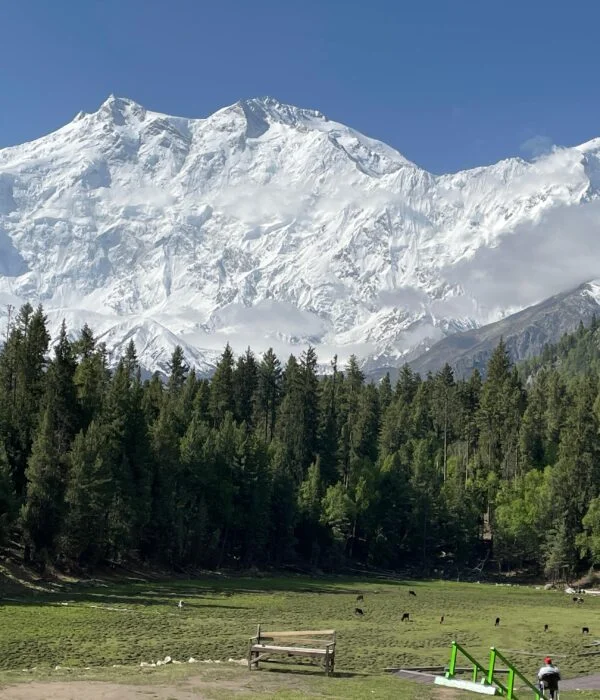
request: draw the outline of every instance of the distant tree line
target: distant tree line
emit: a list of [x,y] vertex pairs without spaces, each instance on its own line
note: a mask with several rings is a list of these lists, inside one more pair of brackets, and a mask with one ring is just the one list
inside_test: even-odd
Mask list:
[[449,366],[424,378],[404,366],[394,387],[387,376],[377,384],[366,382],[355,357],[341,370],[334,361],[327,376],[318,377],[316,352],[311,348],[282,365],[271,349],[258,358],[249,350],[236,358],[227,345],[210,380],[200,378],[187,367],[180,347],[173,352],[168,377],[143,381],[133,342],[113,372],[108,370],[106,350],[86,325],[72,341],[64,324],[52,352],[43,309],[25,305],[10,325],[0,356],[0,537],[19,541],[29,562],[91,569],[101,563],[139,559],[175,569],[300,565],[333,572],[352,562],[397,570],[408,566],[461,570],[489,556],[504,567],[532,566],[552,575],[600,563],[600,331],[595,321],[519,368],[512,367],[502,342],[491,357],[484,382],[476,370],[468,380],[457,381]]

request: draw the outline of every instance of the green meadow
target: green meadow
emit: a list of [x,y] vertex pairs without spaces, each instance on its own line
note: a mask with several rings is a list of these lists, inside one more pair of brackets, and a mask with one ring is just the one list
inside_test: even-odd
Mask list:
[[[191,581],[110,583],[91,586],[76,585],[59,593],[33,592],[0,601],[0,682],[15,680],[59,678],[117,678],[131,682],[188,678],[191,674],[212,675],[239,680],[241,692],[252,692],[252,697],[301,697],[308,692],[325,697],[445,697],[450,691],[403,682],[384,673],[385,667],[407,667],[448,663],[451,640],[459,641],[480,662],[486,662],[493,644],[532,680],[544,656],[551,653],[567,678],[600,671],[600,647],[589,646],[600,636],[600,600],[588,595],[583,604],[575,604],[566,593],[525,587],[445,582],[399,582],[333,578],[224,578],[214,577]],[[273,673],[274,665],[251,674],[242,666],[228,662],[246,657],[248,640],[260,622],[267,629],[333,629],[337,630],[336,678],[324,679],[319,673],[282,667],[280,673]],[[200,663],[141,670],[141,662],[149,663],[168,656],[177,661],[222,662],[218,664]],[[354,614],[358,594],[364,595],[362,618]],[[225,697],[216,683],[209,697]],[[411,622],[401,622],[402,613],[409,612]],[[589,636],[581,635],[584,625],[590,628]],[[585,695],[562,693],[563,698]],[[239,694],[229,687],[229,698]],[[584,696],[600,697],[600,692]]]

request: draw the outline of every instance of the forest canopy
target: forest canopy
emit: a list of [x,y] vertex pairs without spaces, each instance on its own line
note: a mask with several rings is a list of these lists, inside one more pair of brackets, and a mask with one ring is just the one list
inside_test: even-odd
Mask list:
[[181,347],[173,352],[168,376],[143,380],[133,342],[114,370],[109,371],[106,350],[87,325],[72,338],[64,325],[52,349],[43,309],[24,305],[10,326],[0,353],[0,538],[21,543],[27,559],[43,567],[49,563],[90,569],[103,562],[139,559],[175,569],[299,565],[332,572],[352,562],[392,569],[467,568],[490,556],[502,567],[532,567],[553,576],[565,569],[572,571],[600,563],[600,330],[596,321],[546,348],[542,356],[514,368],[501,341],[490,359],[484,380],[476,370],[467,380],[457,381],[449,365],[423,378],[404,365],[394,386],[388,376],[376,384],[366,380],[355,357],[340,369],[334,361],[328,374],[320,377],[314,348],[282,361],[270,350],[258,357],[250,349],[236,357],[227,345],[210,379],[198,377],[187,365]]

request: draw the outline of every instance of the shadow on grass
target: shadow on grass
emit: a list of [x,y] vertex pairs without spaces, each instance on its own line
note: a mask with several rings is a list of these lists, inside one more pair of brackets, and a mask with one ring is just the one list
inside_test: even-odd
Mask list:
[[[215,600],[241,595],[262,595],[267,596],[277,593],[355,596],[359,594],[375,596],[379,593],[377,586],[409,586],[408,582],[397,580],[370,578],[366,580],[329,576],[317,578],[295,574],[267,577],[233,576],[223,577],[213,574],[197,579],[120,581],[115,579],[103,583],[98,580],[56,584],[53,580],[36,579],[34,588],[30,588],[32,581],[11,581],[10,589],[3,589],[0,571],[0,608],[5,605],[42,605],[69,602],[76,604],[92,604],[176,607],[179,599],[184,601],[183,612],[188,608],[200,610],[206,608],[246,610],[250,607],[222,604]],[[186,597],[196,600],[187,602]],[[206,603],[197,600],[206,598]]]
[[32,606],[49,605],[53,607],[75,607],[96,605],[100,608],[113,605],[132,605],[144,607],[159,606],[173,609],[174,614],[179,612],[184,617],[186,608],[199,610],[208,609],[241,610],[251,610],[250,606],[229,605],[209,602],[203,603],[184,602],[182,610],[172,601],[159,598],[151,598],[140,596],[123,596],[108,594],[84,595],[62,593],[57,595],[48,594],[32,596],[25,598],[0,598],[0,609],[5,606]]
[[[252,674],[259,673],[274,673],[288,675],[317,677],[328,678],[323,670],[318,668],[300,668],[293,666],[285,668],[284,664],[280,665],[274,663],[272,667],[268,668],[261,668],[257,671],[252,671]],[[365,672],[336,671],[329,677],[334,678],[365,678],[370,677],[373,675]]]

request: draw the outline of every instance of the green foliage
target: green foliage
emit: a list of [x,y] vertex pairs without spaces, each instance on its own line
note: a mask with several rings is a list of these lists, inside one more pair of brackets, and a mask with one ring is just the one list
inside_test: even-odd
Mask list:
[[4,446],[0,442],[0,545],[4,542],[8,534],[10,527],[15,519],[17,508],[17,501],[13,481],[11,477],[8,460]]
[[321,376],[314,348],[289,358],[284,369],[271,349],[257,360],[250,349],[237,358],[227,345],[211,379],[201,378],[187,365],[181,346],[174,349],[167,378],[156,375],[143,383],[133,342],[112,373],[107,370],[106,351],[86,325],[73,341],[64,323],[50,361],[44,312],[26,305],[11,323],[0,357],[0,535],[17,531],[32,557],[92,567],[101,561],[141,557],[173,568],[304,564],[330,571],[349,561],[397,569],[409,566],[457,572],[492,555],[501,566],[531,566],[553,575],[599,563],[600,555],[600,400],[598,322],[567,337],[537,360],[514,369],[502,342],[491,357],[485,382],[476,370],[468,380],[456,380],[449,365],[423,379],[404,365],[394,387],[388,375],[377,385],[367,379],[353,355],[342,372],[334,359],[329,372]]
[[582,557],[589,557],[593,565],[600,565],[600,496],[591,500],[587,511],[582,521],[583,527],[583,532],[579,533],[577,540],[577,545],[579,546]]
[[551,475],[552,469],[548,468],[545,472],[532,470],[512,481],[503,482],[497,494],[495,505],[495,554],[502,560],[514,564],[539,561],[544,552],[547,532],[552,523],[552,496]]
[[43,564],[52,553],[60,528],[63,511],[64,477],[60,454],[57,447],[57,437],[53,411],[48,407],[44,412],[32,449],[25,475],[27,483],[26,501],[22,509],[22,523],[24,540],[36,561]]
[[75,438],[69,457],[70,470],[65,497],[66,512],[63,525],[59,551],[67,560],[88,566],[92,566],[102,559],[107,553],[108,521],[107,516],[113,493],[111,469],[107,459],[104,441],[104,434],[98,425],[93,420],[85,432],[80,432]]

